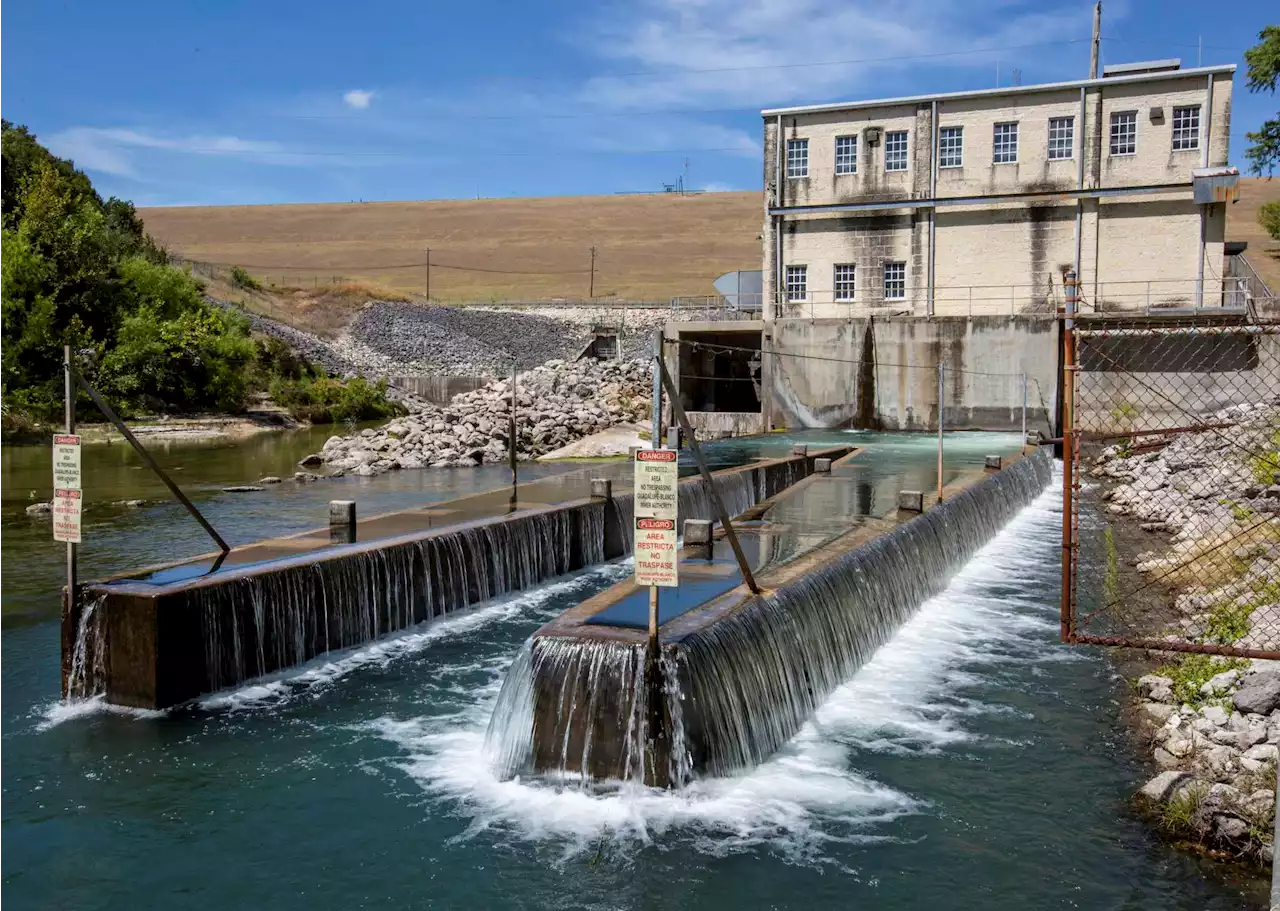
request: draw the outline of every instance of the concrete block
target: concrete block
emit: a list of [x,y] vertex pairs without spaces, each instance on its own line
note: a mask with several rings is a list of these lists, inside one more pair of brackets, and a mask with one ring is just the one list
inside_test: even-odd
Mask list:
[[692,519],[686,519],[684,525],[684,541],[685,545],[712,543],[712,531],[714,523],[712,520]]
[[1002,466],[1002,456],[998,455],[986,455],[984,461],[984,467],[987,469],[992,469],[999,470]]
[[827,458],[817,458],[814,462],[814,472],[819,473],[829,473],[831,470],[831,459]]
[[898,507],[900,510],[916,512],[923,512],[923,493],[919,491],[904,490],[899,492],[898,499]]
[[356,502],[352,500],[334,500],[329,502],[329,526],[354,526],[356,522]]
[[807,456],[808,448],[806,444],[793,444],[791,451],[793,455],[803,456]]
[[590,481],[590,496],[596,498],[611,499],[611,480],[602,478],[592,478]]
[[679,450],[681,447],[681,428],[677,427],[669,427],[667,431],[666,442],[667,449]]

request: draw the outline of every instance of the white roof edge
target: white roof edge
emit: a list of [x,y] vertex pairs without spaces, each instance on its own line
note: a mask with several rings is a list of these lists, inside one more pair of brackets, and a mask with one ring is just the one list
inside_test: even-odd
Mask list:
[[872,107],[1017,94],[1039,93],[1067,89],[1175,79],[1222,73],[1235,73],[1236,63],[1127,75],[1118,75],[1065,82],[1005,87],[879,99],[765,109],[760,112],[762,116],[828,112]]

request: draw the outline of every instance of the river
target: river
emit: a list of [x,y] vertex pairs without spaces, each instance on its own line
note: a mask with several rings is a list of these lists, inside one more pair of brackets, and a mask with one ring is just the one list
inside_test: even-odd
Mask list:
[[[630,573],[625,562],[597,568],[162,715],[69,711],[59,706],[57,595],[63,552],[22,508],[47,490],[48,450],[5,446],[3,453],[3,894],[16,908],[145,909],[424,907],[455,908],[950,908],[1221,909],[1265,906],[1264,883],[1224,877],[1160,842],[1129,808],[1128,797],[1149,772],[1116,723],[1124,684],[1099,652],[1067,649],[1057,643],[1058,496],[1052,489],[1021,513],[844,686],[779,754],[747,775],[698,783],[680,794],[627,788],[591,793],[494,778],[480,754],[486,725],[506,668],[527,635],[563,609]],[[159,456],[233,544],[322,524],[328,499],[354,497],[365,515],[506,484],[505,468],[409,472],[228,494],[221,487],[292,473],[295,460],[320,446],[328,430],[258,436],[238,444],[163,447]],[[209,550],[201,531],[120,446],[88,449],[85,578]],[[808,434],[773,441],[852,439],[858,435]],[[137,497],[157,501],[139,508],[108,505]],[[563,469],[528,465],[526,476]]]

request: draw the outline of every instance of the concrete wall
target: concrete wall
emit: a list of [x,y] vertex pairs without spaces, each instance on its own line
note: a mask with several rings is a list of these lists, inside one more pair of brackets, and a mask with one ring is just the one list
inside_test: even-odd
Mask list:
[[[772,324],[766,346],[777,355],[765,359],[766,408],[770,427],[807,428],[852,426],[866,397],[873,399],[875,419],[884,430],[919,430],[937,429],[939,363],[945,366],[944,419],[951,429],[1018,430],[1021,424],[1022,372],[1028,375],[1028,429],[1050,436],[1056,407],[1059,341],[1056,321],[1048,317],[1020,316],[920,319],[911,317],[797,320],[779,320]],[[861,359],[869,328],[874,342],[874,383],[860,379],[857,362]],[[791,354],[818,354],[832,361],[787,357]]]

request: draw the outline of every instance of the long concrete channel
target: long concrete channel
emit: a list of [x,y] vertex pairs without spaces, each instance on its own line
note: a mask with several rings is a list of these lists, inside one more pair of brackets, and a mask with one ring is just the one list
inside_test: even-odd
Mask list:
[[[329,651],[352,647],[445,614],[630,552],[632,523],[631,463],[607,463],[505,489],[360,521],[354,541],[336,543],[326,528],[238,547],[220,560],[217,554],[135,571],[84,585],[71,611],[64,612],[62,636],[63,693],[66,698],[104,697],[111,704],[162,709],[302,663]],[[810,475],[818,457],[839,457],[849,448],[764,460],[714,472],[716,486],[733,513],[740,513]],[[681,516],[711,518],[713,511],[704,480],[688,476],[679,483]],[[590,477],[611,480],[611,495],[590,497]]]

